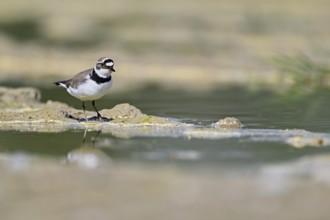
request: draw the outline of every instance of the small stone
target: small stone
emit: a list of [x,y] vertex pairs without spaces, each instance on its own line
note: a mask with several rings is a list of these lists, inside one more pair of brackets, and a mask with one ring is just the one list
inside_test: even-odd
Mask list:
[[232,117],[227,117],[223,119],[221,119],[217,122],[212,125],[216,128],[229,129],[240,129],[242,126],[241,122],[236,118]]
[[299,136],[295,136],[287,139],[286,143],[296,148],[313,147],[322,147],[326,145],[325,140],[321,137],[309,137]]

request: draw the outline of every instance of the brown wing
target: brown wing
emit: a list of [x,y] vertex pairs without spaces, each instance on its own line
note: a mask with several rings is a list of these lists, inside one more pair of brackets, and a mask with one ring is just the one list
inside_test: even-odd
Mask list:
[[89,69],[88,69],[81,72],[76,75],[71,79],[66,81],[66,86],[70,86],[71,87],[76,88],[81,84],[86,81],[89,77],[87,76],[90,75],[92,73],[93,69],[93,68]]

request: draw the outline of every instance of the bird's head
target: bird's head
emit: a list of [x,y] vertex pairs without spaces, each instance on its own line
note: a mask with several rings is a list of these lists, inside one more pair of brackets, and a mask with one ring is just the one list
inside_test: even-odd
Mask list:
[[114,65],[114,61],[111,59],[107,57],[103,57],[99,59],[98,60],[94,68],[95,72],[100,76],[106,78],[110,76],[112,72],[115,72]]

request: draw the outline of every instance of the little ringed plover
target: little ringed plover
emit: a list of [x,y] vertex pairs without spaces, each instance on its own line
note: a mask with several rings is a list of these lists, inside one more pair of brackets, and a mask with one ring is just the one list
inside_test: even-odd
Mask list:
[[112,85],[112,78],[111,76],[112,72],[115,72],[114,65],[114,61],[107,57],[102,57],[96,61],[96,65],[92,68],[83,71],[79,73],[72,78],[68,80],[59,81],[54,83],[55,85],[60,86],[65,88],[69,94],[82,101],[82,107],[85,113],[85,101],[92,101],[92,104],[97,114],[97,118],[102,121],[102,117],[95,105],[95,100],[99,99],[106,94]]

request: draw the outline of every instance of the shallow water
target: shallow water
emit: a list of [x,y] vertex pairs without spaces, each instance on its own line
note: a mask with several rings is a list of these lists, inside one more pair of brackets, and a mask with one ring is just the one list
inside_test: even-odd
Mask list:
[[[217,140],[190,139],[181,137],[138,137],[126,139],[88,131],[86,141],[82,145],[83,131],[74,131],[59,133],[45,133],[2,131],[0,135],[0,219],[35,219],[41,216],[48,219],[88,219],[92,218],[105,219],[113,218],[130,219],[199,219],[207,217],[211,219],[256,219],[298,219],[307,219],[312,216],[316,219],[323,219],[330,214],[326,205],[330,202],[328,197],[323,195],[329,194],[330,176],[328,172],[330,147],[308,147],[297,149],[276,138],[268,138],[234,137]],[[224,88],[206,93],[187,93],[180,91],[163,90],[156,87],[149,87],[145,89],[124,94],[111,94],[97,102],[99,109],[111,107],[119,103],[128,102],[138,107],[145,113],[160,116],[176,118],[181,121],[206,126],[228,116],[234,116],[242,122],[245,129],[305,129],[310,131],[326,133],[330,131],[328,118],[329,100],[326,90],[304,95],[276,94],[269,91],[257,91],[235,87]],[[62,89],[48,89],[42,91],[44,101],[51,99],[68,103],[80,109],[80,102],[67,95]],[[40,207],[39,211],[30,207]]]

